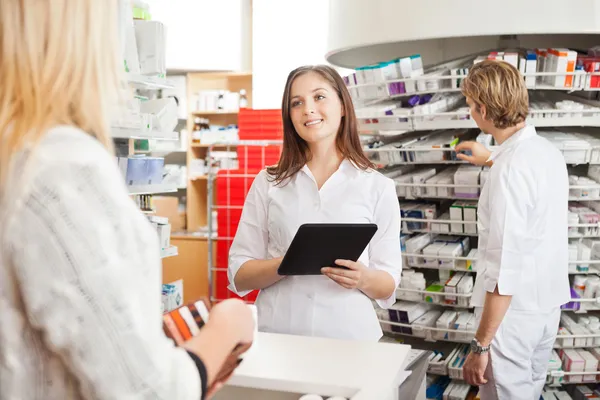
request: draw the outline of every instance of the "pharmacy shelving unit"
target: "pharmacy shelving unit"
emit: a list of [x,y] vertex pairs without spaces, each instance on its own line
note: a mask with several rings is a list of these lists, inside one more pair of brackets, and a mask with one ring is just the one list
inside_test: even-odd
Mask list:
[[[194,118],[199,117],[208,119],[211,125],[227,126],[238,124],[239,109],[229,110],[220,109],[210,110],[197,110],[197,94],[205,90],[226,90],[232,92],[238,92],[243,89],[247,92],[248,108],[252,108],[252,72],[241,72],[196,72],[187,74],[188,112],[187,130],[190,132],[187,156],[187,170],[189,175],[191,170],[190,165],[197,160],[205,160],[212,143],[198,143],[192,139],[194,128]],[[206,228],[208,224],[207,213],[209,206],[207,194],[207,175],[202,176],[192,176],[188,179],[186,211],[187,215],[186,220],[187,232],[194,232]],[[235,146],[229,145],[230,150],[235,151]],[[218,150],[215,146],[214,150]]]
[[[175,141],[179,140],[178,132],[164,132],[153,128],[151,124],[151,115],[147,114],[129,115],[125,123],[120,119],[112,123],[111,132],[117,152],[121,156],[132,156],[136,154],[135,147],[135,140],[148,140],[150,144],[159,141]],[[151,196],[159,194],[176,192],[178,188],[167,184],[156,184],[152,185],[128,185],[128,191],[130,195],[141,207],[143,203],[142,212],[146,215],[156,220],[160,219],[162,224],[169,221],[165,218],[154,218],[155,210],[149,207]],[[139,96],[146,98],[145,94],[153,94],[162,89],[173,89],[174,85],[164,76],[137,74],[127,72],[125,78],[130,88]],[[178,256],[178,248],[172,245],[161,250],[161,259]]]
[[[367,138],[371,135],[380,143],[388,143],[403,135],[439,130],[468,129],[477,128],[465,109],[422,115],[386,115],[382,113],[364,113],[385,101],[399,99],[418,94],[438,94],[457,95],[461,90],[447,81],[461,76],[426,75],[438,64],[453,68],[475,58],[476,54],[486,54],[493,49],[562,48],[587,49],[600,44],[600,26],[597,22],[599,16],[597,6],[593,0],[578,2],[578,17],[566,16],[559,0],[544,1],[544,18],[539,18],[539,4],[514,0],[488,3],[485,7],[478,7],[468,0],[460,0],[450,3],[412,2],[408,8],[405,3],[376,0],[367,3],[359,0],[330,0],[330,23],[327,61],[336,66],[353,69],[419,53],[425,64],[425,76],[413,78],[390,80],[385,83],[414,81],[416,88],[419,80],[437,80],[439,89],[390,96],[387,92],[382,96],[362,100],[355,104],[360,132]],[[592,100],[599,89],[590,87],[591,74],[587,74],[579,88],[560,88],[538,83],[536,78],[548,73],[529,73],[535,84],[528,87],[532,101],[538,96],[560,99],[571,99],[584,105],[585,111],[578,114],[565,113],[559,110],[532,108],[528,122],[539,128],[581,129],[597,133],[600,126],[599,102]],[[386,316],[386,311],[378,310],[382,326],[387,333],[394,327],[393,336],[403,337],[415,347],[452,349],[453,343],[460,344],[468,343],[475,331],[422,327],[391,321]],[[456,160],[409,162],[400,154],[407,151],[415,152],[448,151],[448,149],[416,148],[406,149],[383,147],[367,149],[373,160],[381,159],[384,153],[397,155],[395,165],[410,164],[444,167],[465,164]],[[600,371],[581,373],[569,373],[549,369],[548,381],[551,385],[598,381]],[[600,334],[580,335],[559,335],[555,348],[588,348],[600,345]],[[576,260],[569,266],[573,274],[599,274],[599,260]],[[570,228],[569,239],[600,237],[597,225],[588,226],[579,224]],[[600,299],[576,299],[581,305],[577,313],[591,313],[599,308]],[[399,288],[396,297],[412,299],[432,293]],[[580,172],[589,165],[599,163],[588,156],[585,162],[565,162]],[[431,231],[432,224],[461,224],[465,221],[441,220],[427,220],[425,232]],[[460,380],[462,373],[446,366],[440,373]],[[476,262],[466,257],[452,257],[453,260],[474,263],[472,270],[459,270],[469,274],[476,274]],[[452,196],[441,198],[421,196],[416,200],[475,200]],[[584,197],[571,195],[570,201],[585,202],[598,201],[599,197]],[[435,307],[441,310],[461,308],[441,301]],[[581,272],[575,270],[575,264],[589,264],[589,270]],[[598,148],[592,144],[581,151],[592,153]],[[424,257],[420,254],[403,254],[404,261],[409,257]],[[420,271],[430,271],[441,267],[420,267]],[[563,312],[576,319],[574,310]],[[477,234],[471,234],[472,245],[477,241]],[[405,218],[404,222],[424,222]],[[443,299],[444,293],[434,292]],[[574,343],[565,345],[565,339]],[[491,20],[487,15],[495,15]]]
[[[385,314],[379,313],[382,326],[387,333],[393,336],[410,337],[410,341],[415,347],[419,347],[419,340],[430,342],[426,347],[431,349],[434,342],[462,344],[469,342],[475,332],[471,331],[418,326],[391,321]],[[433,303],[431,297],[471,298],[472,293],[462,294],[451,294],[402,288],[398,288],[396,299],[433,304],[440,310],[449,309],[464,311],[472,309],[469,305],[449,304],[443,300]],[[400,201],[409,200],[441,201],[446,200],[477,200],[477,198],[457,196],[427,196],[424,189],[443,187],[451,189],[453,193],[458,189],[480,189],[481,185],[428,184],[402,183],[398,182],[396,187],[403,187],[407,190],[420,187],[421,195],[400,197]],[[401,126],[392,126],[392,131],[395,136],[400,131],[406,134],[412,131],[425,131],[437,129],[458,129],[471,128],[472,120],[442,120],[430,121],[426,127],[412,122],[409,117],[408,123]],[[596,382],[594,373],[565,372],[561,370],[549,371],[548,383],[555,386],[563,384],[589,383]],[[544,118],[544,124],[538,124],[535,117],[530,118],[530,123],[547,127],[580,126],[598,127],[598,117],[565,118],[558,116],[551,118]],[[448,149],[434,149],[430,147],[396,148],[382,147],[366,150],[372,159],[393,159],[390,153],[419,152],[431,152],[448,151]],[[476,222],[438,218],[432,219],[411,218],[403,217],[402,221],[406,223],[426,223],[427,229],[412,229],[407,233],[430,232],[442,233],[431,228],[436,225],[476,224]],[[574,240],[586,238],[600,238],[599,224],[578,224],[570,225],[569,239]],[[574,260],[570,263],[570,275],[598,275],[600,260]],[[600,297],[598,298],[580,298],[571,300],[579,305],[575,311],[564,311],[574,314],[584,314],[600,310]],[[416,164],[432,166],[439,164],[444,167],[466,164],[462,161],[450,160],[444,160],[437,162],[432,161],[418,162],[404,161],[391,163],[397,165],[404,165]],[[469,262],[476,265],[476,259],[467,257],[432,257],[417,253],[405,253],[402,258],[423,258]],[[471,269],[448,267],[416,265],[409,267],[420,271],[445,269],[470,274],[476,274],[476,266]],[[574,339],[588,337],[592,340],[600,340],[600,333],[588,335],[562,335],[561,339]],[[569,201],[585,202],[598,201],[599,197],[570,196]],[[599,188],[600,182],[589,185],[571,185],[570,191],[581,189],[587,190]],[[573,345],[567,346],[555,345],[555,349],[590,348],[589,342],[577,346]],[[473,241],[479,236],[475,233],[455,233],[447,231],[449,235],[470,236]],[[462,370],[447,373],[454,379],[462,379]],[[369,129],[362,129],[362,133],[379,135],[381,131]],[[577,271],[575,265],[589,265],[589,270]],[[361,128],[368,126],[372,119],[363,118]],[[438,332],[447,332],[444,337],[437,336]],[[593,148],[587,148],[582,151],[592,152]],[[381,157],[385,151],[389,157]],[[579,169],[583,163],[578,163]]]

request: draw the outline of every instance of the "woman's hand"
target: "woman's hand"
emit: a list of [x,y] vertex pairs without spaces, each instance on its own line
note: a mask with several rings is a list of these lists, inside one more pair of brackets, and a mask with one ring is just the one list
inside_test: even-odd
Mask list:
[[369,273],[369,269],[361,263],[348,260],[336,260],[335,264],[348,268],[348,269],[333,267],[325,267],[321,269],[322,273],[343,287],[349,289],[357,289],[362,290],[363,287]]
[[215,323],[232,332],[234,332],[238,335],[237,342],[241,344],[245,344],[252,343],[254,334],[254,330],[255,324],[250,307],[241,300],[237,299],[229,299],[220,302],[213,306],[210,312],[210,323]]
[[211,399],[226,383],[231,377],[241,361],[240,356],[249,349],[254,339],[254,319],[250,307],[242,301],[237,299],[228,299],[216,304],[210,311],[210,318],[207,324],[215,325],[223,332],[233,333],[235,335],[234,342],[237,344],[231,353],[227,357],[214,378],[212,382],[208,387],[206,398]]
[[[487,162],[491,154],[491,153],[483,144],[473,141],[467,141],[459,143],[454,149],[458,153],[457,158],[468,162],[475,165],[482,166],[491,166],[491,162]],[[470,151],[472,155],[461,154],[460,151]]]

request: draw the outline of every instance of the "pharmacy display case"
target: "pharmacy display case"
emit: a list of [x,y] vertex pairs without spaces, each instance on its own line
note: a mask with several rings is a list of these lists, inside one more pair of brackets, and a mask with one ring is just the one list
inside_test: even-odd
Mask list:
[[[111,121],[111,132],[115,143],[116,159],[130,195],[157,232],[163,262],[167,263],[174,257],[179,256],[179,249],[171,241],[171,223],[166,216],[157,215],[157,205],[154,201],[155,196],[167,193],[177,192],[178,188],[175,184],[164,180],[164,158],[148,155],[158,143],[173,143],[179,141],[179,135],[175,130],[177,123],[177,105],[173,98],[161,96],[161,90],[175,87],[166,75],[166,27],[162,22],[152,19],[148,11],[128,2],[123,2],[123,10],[127,23],[122,33],[125,44],[122,55],[124,70],[128,88],[131,92]],[[184,285],[180,271],[168,270],[162,276],[168,278],[162,283],[163,309],[166,310],[180,306],[184,299]],[[146,151],[139,151],[140,147],[146,148]]]
[[[359,126],[368,156],[389,177],[395,181],[402,215],[403,277],[396,294],[398,301],[390,310],[377,310],[385,334],[406,340],[415,347],[435,350],[428,372],[440,379],[431,379],[431,391],[462,391],[462,365],[468,353],[468,344],[475,332],[475,318],[469,303],[477,267],[477,201],[489,169],[470,166],[457,158],[451,147],[459,140],[477,139],[493,149],[490,137],[479,132],[460,91],[460,84],[471,66],[485,58],[500,59],[513,64],[522,72],[530,97],[530,123],[563,153],[570,174],[569,205],[569,267],[573,301],[564,306],[554,351],[548,367],[547,392],[564,386],[574,398],[587,389],[572,384],[598,383],[600,375],[600,267],[600,168],[600,97],[600,50],[600,6],[592,0],[578,2],[576,13],[566,12],[564,4],[554,0],[542,3],[511,0],[482,4],[468,0],[459,0],[451,3],[423,1],[410,3],[384,1],[330,0],[330,26],[327,61],[338,66],[356,70],[345,80],[354,101]],[[570,398],[568,393],[547,393],[548,398]]]

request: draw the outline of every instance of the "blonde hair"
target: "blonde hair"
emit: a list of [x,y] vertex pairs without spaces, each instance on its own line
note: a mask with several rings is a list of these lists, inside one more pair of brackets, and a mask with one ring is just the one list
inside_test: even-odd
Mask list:
[[463,82],[461,90],[464,95],[472,100],[478,109],[483,105],[486,107],[486,119],[491,120],[496,128],[502,129],[514,126],[523,121],[527,118],[529,107],[528,93],[522,75],[514,66],[504,61],[485,60],[471,67],[468,75]]
[[59,125],[74,126],[97,138],[108,150],[112,152],[112,141],[110,133],[110,113],[122,98],[123,85],[118,36],[118,0],[0,0],[0,194],[4,193],[12,157],[22,150],[34,150],[49,128]]

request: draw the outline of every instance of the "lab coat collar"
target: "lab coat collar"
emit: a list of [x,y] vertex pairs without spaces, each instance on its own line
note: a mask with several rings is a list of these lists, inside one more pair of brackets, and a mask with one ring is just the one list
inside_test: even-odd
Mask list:
[[[351,174],[356,173],[360,170],[354,163],[346,158],[344,158],[341,163],[336,173],[339,171],[349,176]],[[301,170],[309,177],[316,182],[314,176],[306,163]]]
[[534,126],[530,125],[526,125],[525,127],[515,133],[507,139],[499,146],[497,146],[488,159],[487,162],[493,161],[503,152],[512,147],[521,141],[528,139],[537,135],[536,131]]

